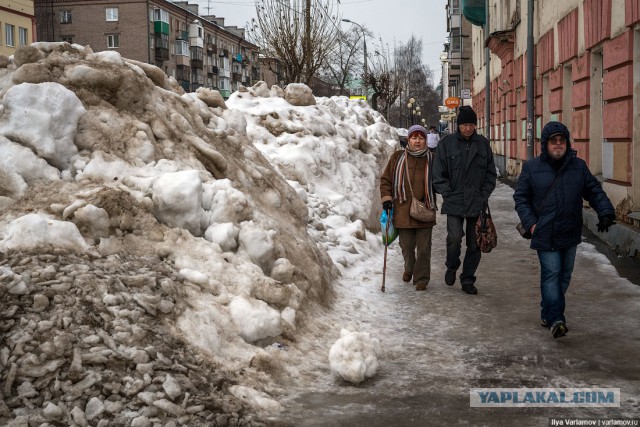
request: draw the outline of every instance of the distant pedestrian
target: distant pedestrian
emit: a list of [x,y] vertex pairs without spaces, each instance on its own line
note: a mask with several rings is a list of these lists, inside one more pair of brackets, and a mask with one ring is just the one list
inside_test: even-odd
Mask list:
[[430,280],[431,264],[432,228],[436,222],[423,222],[410,217],[411,193],[417,199],[425,203],[427,207],[435,207],[435,195],[432,183],[432,176],[433,154],[426,145],[427,130],[418,124],[408,128],[408,142],[406,149],[397,151],[393,153],[380,179],[380,191],[383,208],[388,211],[394,207],[393,224],[399,233],[399,242],[404,260],[404,271],[402,280],[407,283],[413,280],[416,290],[426,290]]
[[427,145],[430,150],[435,153],[440,137],[435,127],[436,126],[431,126],[427,135]]
[[607,232],[610,226],[615,224],[615,211],[601,185],[588,168],[584,160],[577,157],[576,151],[571,148],[570,133],[565,125],[556,121],[551,121],[543,128],[541,136],[541,155],[524,163],[514,194],[515,208],[523,226],[531,235],[531,249],[537,250],[540,266],[541,312],[541,325],[550,329],[554,338],[562,337],[568,332],[565,315],[565,294],[568,288],[574,266],[577,245],[581,242],[583,198],[588,201],[590,206],[597,212],[599,219],[597,226],[599,232]]
[[481,252],[476,242],[475,224],[480,213],[487,205],[488,200],[496,185],[497,176],[492,152],[488,139],[476,133],[477,115],[470,106],[461,106],[457,117],[458,131],[447,136],[438,143],[434,165],[434,187],[443,197],[442,213],[447,214],[446,264],[445,283],[451,287],[455,282],[457,270],[461,263],[460,259],[462,243],[462,239],[466,234],[466,251],[460,276],[461,290],[468,294],[477,294],[475,273],[480,262]]

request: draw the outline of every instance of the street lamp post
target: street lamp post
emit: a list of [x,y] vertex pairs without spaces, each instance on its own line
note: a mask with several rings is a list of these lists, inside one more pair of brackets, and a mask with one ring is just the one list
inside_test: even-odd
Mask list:
[[409,121],[408,127],[412,125],[413,125],[417,117],[417,121],[420,121],[420,117],[422,113],[421,108],[417,103],[417,102],[414,97],[410,98],[408,102],[407,107],[409,111],[408,119]]
[[359,24],[348,19],[342,19],[342,21],[356,25],[361,29],[363,36],[363,40],[364,62],[364,80],[363,84],[365,97],[367,97],[367,91],[368,87],[367,80],[368,73],[367,60],[367,55],[366,34],[363,26]]
[[407,127],[410,127],[413,123],[413,106],[415,103],[416,102],[414,98],[412,97],[411,97],[408,102],[407,106],[408,110],[408,123]]

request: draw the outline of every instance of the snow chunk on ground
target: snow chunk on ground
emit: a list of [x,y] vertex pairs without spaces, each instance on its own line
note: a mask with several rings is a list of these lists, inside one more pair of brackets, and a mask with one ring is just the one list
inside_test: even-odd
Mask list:
[[5,239],[0,242],[0,250],[22,250],[27,251],[44,247],[59,248],[70,250],[77,252],[84,252],[89,249],[75,224],[65,221],[54,220],[39,214],[28,214],[13,221],[8,225]]
[[240,332],[240,336],[247,342],[252,343],[261,339],[278,336],[282,333],[282,319],[279,312],[271,307],[263,301],[243,297],[239,296],[234,298],[229,305],[229,308],[232,320]]
[[379,368],[378,357],[381,353],[380,344],[379,340],[375,338],[371,338],[369,333],[354,332],[344,329],[341,332],[341,338],[336,341],[331,348],[329,354],[330,364],[331,370],[345,380],[352,383],[357,384],[361,383],[364,379],[373,377]]
[[201,222],[204,212],[202,208],[202,184],[198,170],[189,170],[166,174],[156,180],[153,186],[153,192],[154,214],[158,220],[172,227],[184,228],[195,236],[201,236]]

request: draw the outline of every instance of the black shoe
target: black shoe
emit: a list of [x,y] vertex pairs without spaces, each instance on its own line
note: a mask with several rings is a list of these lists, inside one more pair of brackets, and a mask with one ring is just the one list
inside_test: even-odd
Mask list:
[[545,319],[541,319],[541,321],[540,325],[543,327],[548,329],[549,328],[549,324],[548,323]]
[[568,331],[568,329],[564,321],[559,320],[559,321],[554,322],[554,323],[551,327],[551,332],[554,339],[565,336]]
[[446,285],[451,286],[453,286],[455,282],[456,278],[456,270],[454,270],[447,268],[445,275],[445,281]]
[[462,291],[468,294],[476,294],[478,293],[477,288],[473,285],[475,284],[462,284]]

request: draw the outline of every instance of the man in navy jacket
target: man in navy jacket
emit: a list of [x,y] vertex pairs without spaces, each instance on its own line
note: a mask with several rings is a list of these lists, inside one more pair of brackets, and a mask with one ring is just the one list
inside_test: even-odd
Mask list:
[[523,226],[531,235],[531,249],[537,250],[541,271],[540,287],[541,291],[541,320],[543,326],[550,328],[554,338],[564,336],[568,331],[564,314],[565,306],[565,294],[569,285],[574,265],[577,245],[581,242],[583,199],[597,212],[599,219],[598,232],[607,232],[610,226],[614,224],[615,210],[599,182],[591,173],[584,160],[577,157],[576,151],[571,148],[570,133],[565,125],[556,121],[551,121],[543,128],[541,136],[541,156],[524,163],[514,194],[515,208]]

